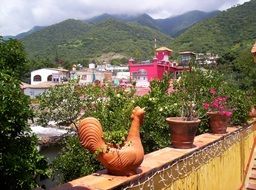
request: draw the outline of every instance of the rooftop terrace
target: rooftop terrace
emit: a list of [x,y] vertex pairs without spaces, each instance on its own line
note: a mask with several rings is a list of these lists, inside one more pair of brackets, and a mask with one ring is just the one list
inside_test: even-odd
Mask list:
[[84,177],[66,183],[55,188],[55,190],[80,189],[95,189],[99,190],[116,189],[191,189],[208,189],[212,190],[223,189],[227,190],[230,189],[243,189],[248,171],[254,147],[255,131],[256,124],[255,121],[245,127],[228,127],[228,133],[219,135],[208,133],[203,134],[196,137],[194,143],[194,148],[190,149],[176,149],[171,147],[167,147],[157,151],[145,155],[144,160],[140,167],[138,169],[138,174],[129,177],[123,176],[116,176],[108,175],[105,170],[100,171]]

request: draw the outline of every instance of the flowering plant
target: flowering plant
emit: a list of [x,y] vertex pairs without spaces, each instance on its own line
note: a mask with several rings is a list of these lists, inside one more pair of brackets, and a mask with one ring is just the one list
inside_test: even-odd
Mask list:
[[228,106],[228,97],[226,96],[221,96],[217,95],[217,92],[215,88],[211,88],[210,91],[211,96],[212,94],[212,101],[203,103],[203,108],[209,112],[218,112],[222,115],[229,117],[233,116],[232,115],[232,112],[230,108]]

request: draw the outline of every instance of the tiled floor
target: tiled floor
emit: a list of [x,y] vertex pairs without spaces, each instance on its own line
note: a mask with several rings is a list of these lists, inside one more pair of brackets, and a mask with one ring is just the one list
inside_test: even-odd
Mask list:
[[248,171],[248,177],[246,181],[246,190],[256,190],[256,146],[254,149],[254,152],[252,156],[252,164],[251,162],[250,167]]

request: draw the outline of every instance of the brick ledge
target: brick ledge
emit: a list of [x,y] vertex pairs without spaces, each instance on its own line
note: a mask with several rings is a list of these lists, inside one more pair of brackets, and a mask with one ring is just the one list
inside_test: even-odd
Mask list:
[[64,184],[57,187],[53,188],[53,190],[83,190],[94,189],[101,190],[116,189],[119,187],[139,179],[143,179],[148,174],[152,172],[157,170],[162,167],[166,164],[174,161],[178,159],[201,149],[224,138],[225,137],[231,135],[236,132],[243,129],[241,127],[237,128],[238,127],[229,127],[226,134],[214,134],[206,133],[195,137],[194,143],[195,147],[190,149],[179,149],[168,147],[161,149],[145,155],[143,162],[138,169],[138,174],[129,177],[123,176],[114,176],[106,174],[106,170],[103,170],[84,177],[79,178]]

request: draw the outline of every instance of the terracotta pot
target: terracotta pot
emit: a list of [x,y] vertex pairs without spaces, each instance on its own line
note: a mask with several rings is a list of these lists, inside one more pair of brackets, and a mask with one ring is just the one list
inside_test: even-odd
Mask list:
[[249,117],[254,118],[256,117],[256,106],[252,106],[250,112],[249,113]]
[[142,162],[144,158],[144,150],[141,142],[139,129],[143,122],[144,113],[145,111],[139,107],[136,107],[132,112],[131,117],[132,121],[130,129],[126,140],[122,148],[118,148],[115,146],[111,146],[107,144],[103,138],[103,132],[102,127],[100,123],[96,118],[90,117],[85,118],[80,121],[78,131],[80,142],[84,148],[88,149],[92,153],[98,152],[97,154],[97,158],[101,163],[108,171],[109,174],[116,175],[121,175],[128,176],[136,174],[138,172],[138,168]]
[[185,118],[179,117],[170,117],[166,119],[170,127],[171,135],[171,145],[175,148],[180,148],[182,149],[191,148],[193,147],[194,137],[195,137],[198,126],[201,120],[198,119],[193,121],[187,121],[183,119]]
[[227,132],[227,128],[229,124],[230,120],[230,117],[224,115],[218,112],[207,112],[207,113],[209,117],[209,122],[210,128],[212,133],[217,134],[223,134]]

